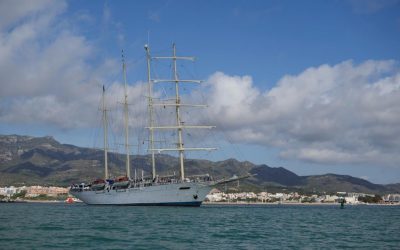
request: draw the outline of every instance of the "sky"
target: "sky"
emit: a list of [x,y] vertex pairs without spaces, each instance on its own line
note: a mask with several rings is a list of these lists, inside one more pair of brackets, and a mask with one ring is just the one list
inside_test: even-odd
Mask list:
[[[63,143],[89,147],[102,140],[98,130],[101,113],[99,109],[102,85],[106,86],[109,109],[117,109],[123,93],[121,49],[126,60],[129,103],[132,108],[130,122],[133,131],[144,123],[136,122],[146,115],[146,106],[143,102],[146,78],[146,59],[143,46],[148,43],[153,55],[171,55],[172,43],[176,43],[178,55],[196,56],[196,62],[178,66],[189,76],[203,80],[204,94],[184,94],[184,99],[204,101],[210,106],[192,121],[216,125],[215,132],[201,135],[205,145],[218,141],[218,148],[230,148],[203,156],[212,160],[235,158],[275,167],[282,166],[300,175],[332,173],[352,175],[377,183],[400,183],[400,0],[266,1],[121,1],[99,1],[1,0],[0,5],[0,134],[17,134],[35,136],[49,135]],[[159,63],[157,67],[164,73],[165,64]],[[116,127],[123,121],[113,116]]]

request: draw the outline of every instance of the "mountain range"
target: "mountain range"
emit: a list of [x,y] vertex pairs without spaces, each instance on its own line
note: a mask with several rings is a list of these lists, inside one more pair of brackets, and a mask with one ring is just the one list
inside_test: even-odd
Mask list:
[[[19,186],[24,185],[50,185],[67,186],[72,183],[89,182],[94,179],[103,176],[104,159],[102,150],[86,148],[60,143],[50,136],[38,137],[15,135],[0,135],[0,186],[13,185]],[[217,179],[222,178],[228,178],[234,175],[252,174],[252,177],[224,188],[239,191],[267,191],[271,192],[290,191],[297,191],[306,193],[319,192],[333,193],[338,191],[380,194],[400,192],[400,183],[385,185],[375,184],[366,180],[346,175],[328,174],[320,175],[300,176],[282,167],[270,167],[266,165],[257,165],[247,161],[241,162],[235,159],[230,159],[215,162],[202,159],[185,159],[186,175],[194,175],[208,173]],[[178,158],[163,154],[156,154],[157,170],[160,175],[178,174],[179,164]],[[150,175],[151,157],[147,155],[131,155],[131,164],[141,176],[142,170],[145,175]],[[125,156],[117,153],[109,153],[109,166],[111,174],[115,176],[123,175],[125,167]]]

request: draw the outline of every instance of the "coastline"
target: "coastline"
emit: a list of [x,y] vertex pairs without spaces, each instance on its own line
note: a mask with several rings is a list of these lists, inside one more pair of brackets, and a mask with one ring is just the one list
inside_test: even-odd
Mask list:
[[[272,206],[283,205],[304,206],[340,206],[340,203],[312,203],[290,202],[276,202],[272,203],[252,202],[205,202],[201,203],[204,205],[208,205],[215,206],[213,205],[234,206]],[[350,203],[348,203],[344,205],[347,206],[396,206],[400,206],[400,203],[394,204],[369,203],[360,203],[356,204]]]
[[65,201],[57,200],[23,200],[23,202],[30,203],[65,203]]
[[57,200],[12,200],[8,201],[0,201],[2,203],[65,203],[65,201]]
[[[277,206],[281,205],[290,206],[340,206],[340,203],[312,203],[290,202],[276,202],[272,203],[256,202],[203,202],[202,205],[207,206]],[[70,204],[62,200],[17,200],[13,201],[1,201],[0,203],[39,203],[58,204],[63,203]],[[356,204],[352,203],[348,203],[344,206],[399,206],[400,208],[400,203],[360,203]],[[79,202],[73,202],[76,203],[81,203]]]
[[326,205],[330,206],[335,205],[341,205],[338,203],[309,203],[291,202],[286,203],[284,202],[275,202],[271,203],[257,202],[203,202],[204,205],[259,205],[263,206],[274,205],[312,205]]

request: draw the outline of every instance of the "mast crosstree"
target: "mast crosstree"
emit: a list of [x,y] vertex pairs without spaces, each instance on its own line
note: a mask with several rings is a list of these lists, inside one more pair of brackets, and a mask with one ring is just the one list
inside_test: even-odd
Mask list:
[[[180,90],[180,84],[184,83],[195,84],[199,84],[203,81],[197,80],[179,79],[177,69],[177,60],[189,60],[194,61],[195,57],[185,57],[176,55],[176,46],[174,42],[173,47],[173,52],[172,56],[162,56],[150,57],[150,49],[148,45],[145,45],[147,59],[148,81],[148,89],[149,95],[148,99],[149,115],[149,135],[150,139],[149,150],[152,155],[152,166],[153,178],[156,178],[155,161],[154,152],[173,151],[178,151],[179,153],[180,172],[181,180],[185,181],[184,156],[184,151],[194,151],[203,150],[207,151],[216,150],[216,148],[185,148],[183,140],[183,129],[210,129],[216,126],[206,126],[184,125],[181,118],[181,107],[207,107],[207,105],[195,104],[185,104],[181,103]],[[172,60],[173,64],[173,79],[152,79],[150,74],[151,60],[157,60],[160,59],[165,59]],[[174,103],[153,103],[153,83],[172,83],[175,87],[175,96]],[[154,106],[170,106],[175,107],[176,124],[169,126],[154,126]],[[154,148],[154,130],[164,130],[166,129],[172,129],[177,131],[177,148]]]

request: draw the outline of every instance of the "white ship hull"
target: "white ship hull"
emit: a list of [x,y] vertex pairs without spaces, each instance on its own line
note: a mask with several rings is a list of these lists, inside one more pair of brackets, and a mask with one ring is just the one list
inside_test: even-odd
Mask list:
[[211,183],[197,182],[190,182],[186,183],[178,183],[158,185],[112,190],[91,191],[87,190],[83,191],[71,190],[71,194],[85,203],[91,205],[136,205],[149,206],[153,205],[160,206],[200,206],[203,201],[212,188]]

